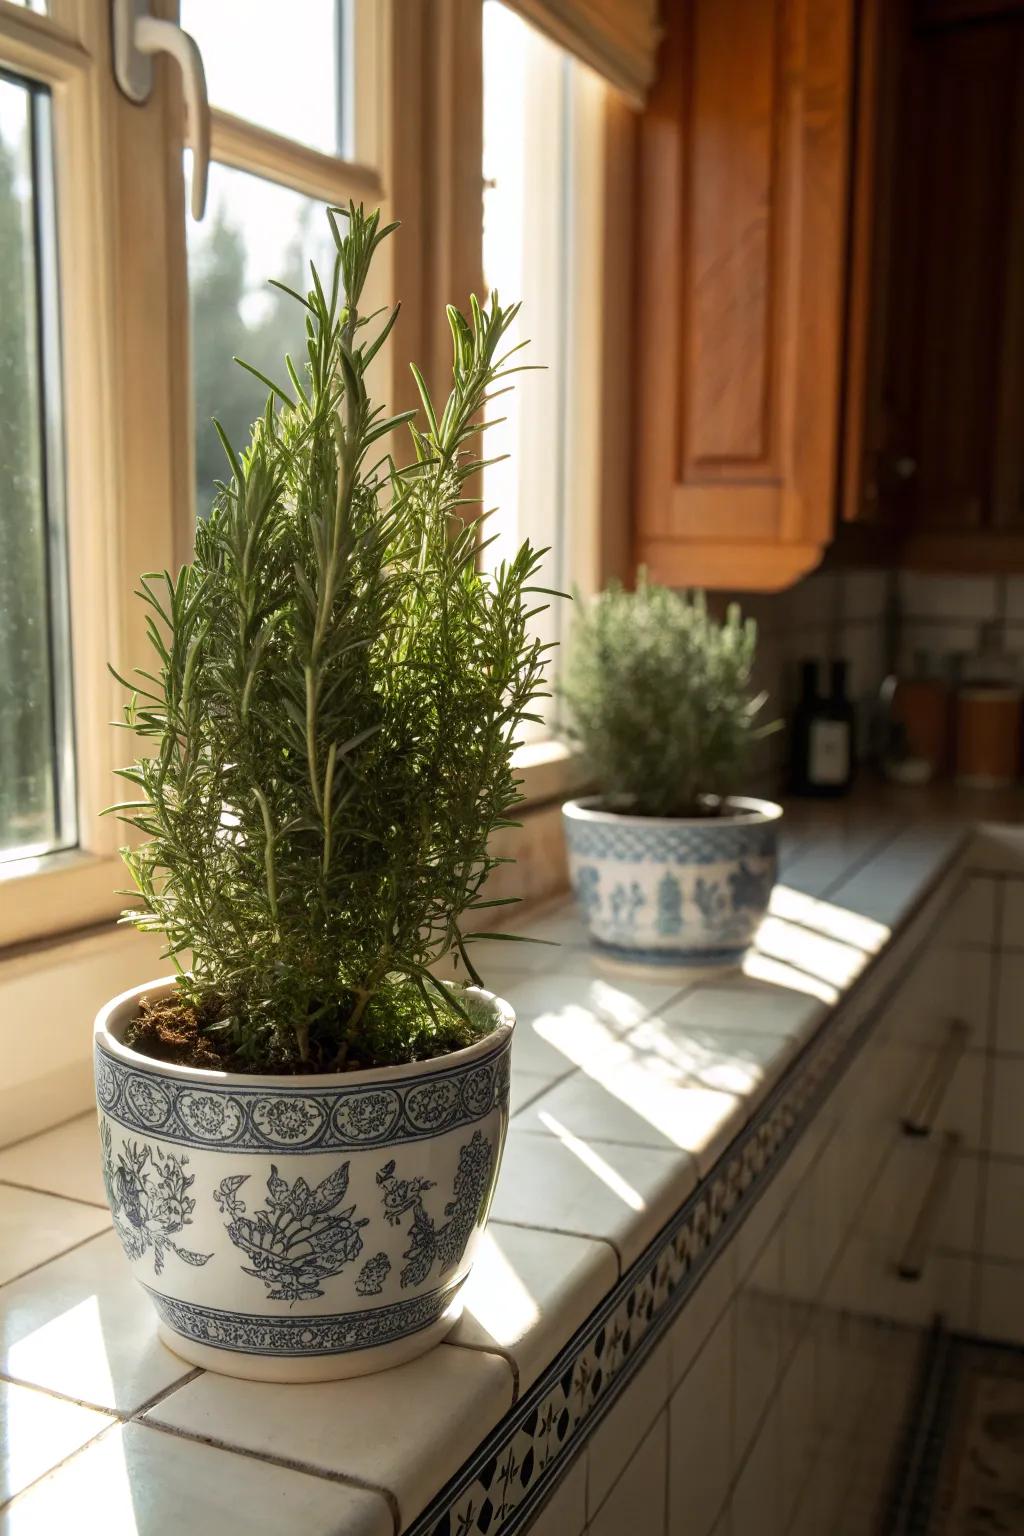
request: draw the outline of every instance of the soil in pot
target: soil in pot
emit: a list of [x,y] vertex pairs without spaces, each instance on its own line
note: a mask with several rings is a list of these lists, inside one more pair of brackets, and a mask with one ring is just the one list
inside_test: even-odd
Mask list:
[[[477,1042],[493,1029],[493,1019],[470,999],[464,1000],[468,1018],[437,1007],[434,1017],[418,999],[396,1003],[394,994],[382,995],[377,1012],[364,1015],[366,1029],[354,1034],[342,1061],[315,1059],[305,1063],[244,1055],[236,1048],[230,1028],[224,1026],[225,1007],[215,1002],[196,1007],[183,998],[140,999],[138,1014],[125,1029],[124,1043],[141,1054],[169,1064],[240,1073],[302,1075],[393,1066],[442,1057]],[[387,1030],[381,1030],[380,1009],[387,1009]]]

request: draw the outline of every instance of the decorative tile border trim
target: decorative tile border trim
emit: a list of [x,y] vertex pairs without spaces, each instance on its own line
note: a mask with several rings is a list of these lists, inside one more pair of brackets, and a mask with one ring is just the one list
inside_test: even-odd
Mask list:
[[495,1428],[470,1460],[406,1530],[405,1536],[509,1536],[524,1528],[681,1310],[692,1291],[754,1205],[874,1027],[883,1006],[916,958],[916,950],[863,1017],[841,1007],[808,1045],[711,1172],[542,1375]]
[[173,1331],[204,1345],[234,1352],[296,1357],[314,1357],[371,1348],[396,1341],[439,1320],[463,1282],[463,1276],[457,1282],[424,1295],[381,1306],[346,1313],[269,1318],[265,1315],[233,1312],[167,1297],[145,1286],[162,1321]]
[[447,1068],[364,1087],[309,1089],[198,1085],[139,1071],[121,1062],[97,1045],[95,1049],[96,1097],[104,1113],[124,1127],[146,1136],[193,1146],[257,1153],[320,1153],[389,1147],[419,1140],[470,1125],[508,1103],[511,1035],[486,1056],[457,1069]]

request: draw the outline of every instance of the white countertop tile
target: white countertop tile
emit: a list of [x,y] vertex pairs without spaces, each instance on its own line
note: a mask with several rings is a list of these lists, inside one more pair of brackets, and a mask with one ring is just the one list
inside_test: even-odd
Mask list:
[[464,1461],[513,1402],[513,1377],[507,1361],[497,1355],[443,1344],[420,1359],[373,1376],[338,1382],[297,1385],[262,1384],[201,1373],[146,1412],[145,1420],[254,1453],[270,1455],[327,1473],[353,1476],[362,1483],[389,1490],[397,1500],[402,1526],[409,1523]]
[[[465,1292],[466,1310],[450,1342],[406,1366],[363,1380],[292,1387],[244,1382],[192,1370],[158,1342],[150,1302],[131,1277],[105,1215],[92,1114],[0,1153],[0,1273],[32,1272],[0,1286],[0,1369],[21,1384],[7,1386],[9,1487],[24,1487],[0,1518],[3,1534],[72,1530],[79,1536],[166,1536],[168,1515],[192,1536],[275,1536],[294,1529],[306,1536],[393,1536],[395,1503],[406,1526],[469,1456],[512,1404],[514,1369],[525,1391],[685,1201],[799,1050],[847,993],[963,841],[962,820],[930,816],[921,800],[800,807],[788,818],[782,879],[756,949],[734,972],[676,977],[611,968],[590,952],[572,902],[556,904],[512,928],[558,942],[559,948],[488,941],[474,950],[488,985],[511,1002],[520,1017],[513,1044],[512,1124],[482,1252]],[[615,1412],[627,1412],[676,1352],[688,1363],[721,1302],[722,1276],[741,1246],[733,1242],[673,1328],[674,1347],[625,1394]],[[127,1426],[112,1424],[102,1408],[140,1417]]]
[[105,1199],[96,1113],[90,1111],[69,1122],[0,1151],[0,1183],[6,1182],[105,1207]]
[[449,1339],[454,1344],[500,1348],[515,1360],[521,1394],[531,1384],[616,1283],[619,1268],[614,1250],[607,1242],[490,1221],[464,1292],[464,1314]]
[[747,976],[735,976],[723,981],[699,986],[665,1009],[661,1016],[667,1024],[717,1034],[738,1032],[747,1037],[760,1032],[775,1040],[781,1036],[802,1039],[827,1016],[828,1007],[818,996]]
[[518,1064],[514,1064],[510,1082],[510,1115],[514,1115],[529,1102],[548,1088],[555,1079],[548,1075],[520,1070]]
[[621,1143],[690,1153],[701,1174],[713,1164],[748,1116],[745,1098],[706,1085],[675,1064],[669,1055],[637,1050],[622,1041],[623,1053],[618,1059],[595,1064],[591,1072],[576,1072],[535,1100],[515,1118],[515,1129],[559,1136],[563,1130],[576,1139],[595,1146]]
[[115,1421],[110,1416],[34,1389],[0,1380],[0,1506],[75,1452]]
[[312,1476],[136,1424],[113,1429],[0,1511],[0,1532],[5,1536],[52,1536],[67,1532],[79,1536],[170,1536],[177,1531],[193,1536],[283,1536],[287,1531],[314,1536],[393,1536],[393,1519],[385,1499],[378,1494]]
[[682,1151],[605,1142],[589,1142],[554,1121],[541,1134],[513,1129],[509,1134],[491,1213],[493,1220],[586,1236],[604,1237],[615,1246],[624,1267],[633,1261],[695,1187],[698,1173],[690,1155]]
[[25,1274],[81,1241],[110,1227],[110,1217],[106,1209],[8,1185],[0,1185],[0,1285]]
[[580,975],[561,970],[554,974],[506,978],[503,993],[522,1021],[531,1021],[541,1017],[556,1017],[568,1010],[588,1013],[594,1020],[616,1030],[631,1027],[652,1012],[664,1007],[683,990],[680,983],[634,977],[597,969],[589,954],[584,954],[588,969]]
[[111,1232],[85,1243],[20,1280],[0,1288],[0,1370],[6,1375],[103,1408],[130,1414],[192,1369],[157,1340],[155,1314],[149,1299],[132,1277],[115,1233]]

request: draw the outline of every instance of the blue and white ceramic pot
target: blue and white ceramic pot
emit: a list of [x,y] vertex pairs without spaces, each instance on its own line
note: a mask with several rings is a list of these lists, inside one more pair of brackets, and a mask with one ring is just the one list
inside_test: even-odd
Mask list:
[[772,802],[734,797],[726,801],[724,813],[715,817],[661,819],[604,811],[598,798],[568,802],[563,808],[571,881],[595,947],[625,962],[696,966],[737,964],[751,943],[768,906],[777,871],[777,828],[783,809]]
[[489,993],[474,993],[493,1010],[494,1028],[485,1038],[448,1056],[403,1066],[316,1076],[255,1076],[169,1065],[130,1050],[122,1039],[143,995],[156,998],[171,989],[170,979],[124,993],[101,1010],[95,1025],[95,1073],[104,1177],[115,1228],[137,1279],[153,1300],[163,1341],[189,1362],[234,1376],[273,1381],[315,1381],[367,1374],[413,1359],[442,1340],[459,1316],[460,1294],[486,1221],[507,1131],[512,1010]]

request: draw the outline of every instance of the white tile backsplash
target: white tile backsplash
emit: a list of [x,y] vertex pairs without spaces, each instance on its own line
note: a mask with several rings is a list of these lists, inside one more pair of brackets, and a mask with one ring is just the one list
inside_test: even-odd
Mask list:
[[667,1529],[670,1536],[708,1536],[718,1519],[727,1496],[733,1463],[732,1418],[734,1319],[730,1309],[718,1323],[681,1385],[676,1390],[669,1402],[669,1500]]
[[1004,948],[1024,950],[1024,879],[1013,878],[1002,881],[1002,912],[1001,943]]
[[952,619],[983,621],[996,613],[998,594],[996,577],[983,576],[950,576],[902,570],[899,576],[898,585],[901,607],[904,615],[915,618]]
[[[587,1536],[622,1536],[626,1532],[635,1532],[637,1536],[659,1536],[665,1527],[665,1504],[667,1441],[667,1414],[663,1412],[589,1524]],[[695,1529],[692,1536],[699,1536]]]
[[587,1454],[577,1458],[540,1512],[528,1526],[529,1536],[582,1536],[586,1522],[586,1492]]
[[1024,1265],[984,1263],[979,1266],[979,1304],[978,1327],[983,1336],[1020,1345],[1024,1340]]
[[663,1415],[669,1392],[669,1350],[658,1347],[635,1376],[588,1443],[587,1508],[591,1516],[601,1508],[626,1465],[659,1417]]

